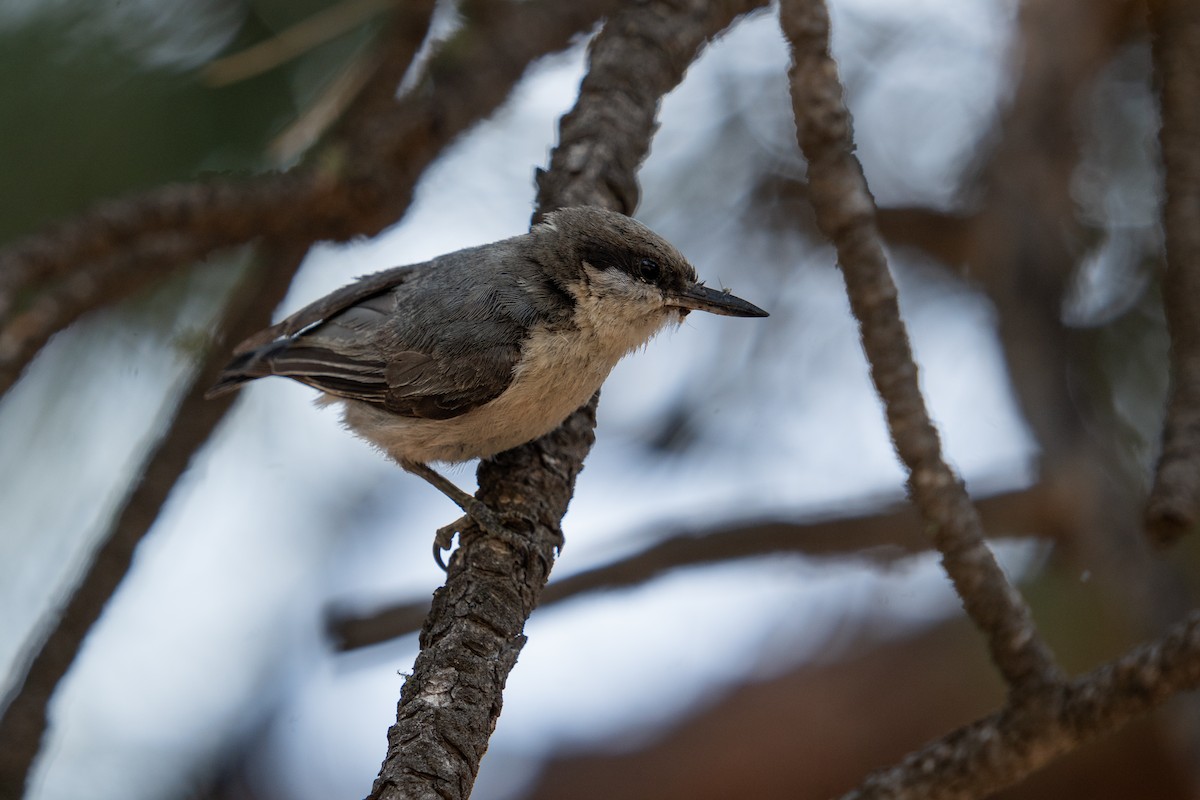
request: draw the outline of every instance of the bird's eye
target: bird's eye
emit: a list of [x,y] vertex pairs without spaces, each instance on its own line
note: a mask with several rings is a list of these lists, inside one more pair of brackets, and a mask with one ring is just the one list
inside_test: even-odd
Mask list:
[[651,283],[657,283],[661,275],[661,268],[656,260],[649,258],[642,258],[639,264],[639,274],[642,279]]

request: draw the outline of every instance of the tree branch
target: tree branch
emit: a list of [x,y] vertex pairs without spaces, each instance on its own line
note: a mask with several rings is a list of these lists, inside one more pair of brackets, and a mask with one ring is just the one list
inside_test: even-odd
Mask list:
[[[468,524],[421,634],[421,650],[402,692],[386,756],[370,796],[374,800],[408,798],[464,798],[470,791],[501,707],[503,686],[524,642],[523,627],[544,586],[562,539],[560,525],[582,463],[594,440],[596,397],[552,434],[483,462],[479,467],[480,498],[499,514],[507,528],[521,535],[521,543],[495,540]],[[704,0],[653,0],[639,4],[612,18],[590,48],[590,66],[574,110],[563,119],[550,170],[539,176],[538,215],[567,204],[589,203],[631,211],[637,195],[635,171],[647,152],[659,98],[678,83],[703,43],[760,2],[708,2]],[[598,107],[617,103],[618,115]]]
[[1013,691],[1039,692],[1059,685],[1063,677],[1035,628],[1028,607],[1004,575],[984,541],[981,523],[959,478],[943,460],[939,436],[927,414],[906,330],[900,316],[895,285],[890,276],[874,219],[874,203],[853,150],[851,126],[835,64],[829,53],[829,20],[824,3],[819,0],[783,0],[780,11],[781,24],[792,49],[793,64],[789,72],[799,143],[808,164],[808,176],[819,228],[834,243],[877,392],[884,401],[889,429],[898,454],[909,471],[908,488],[928,525],[934,542],[967,612],[987,637],[992,658]]
[[[114,252],[95,261],[86,268],[66,274],[35,296],[31,303],[0,329],[0,390],[14,383],[20,371],[54,335],[91,310],[113,303],[159,282],[168,274],[200,257],[207,251],[193,236],[173,230],[166,230],[145,236],[134,253]],[[165,273],[159,269],[164,264],[174,265],[171,272]]]
[[[297,170],[290,173],[262,175],[249,182],[225,179],[160,187],[138,195],[103,201],[84,216],[57,224],[0,250],[0,322],[7,322],[11,314],[52,280],[76,271],[89,269],[91,263],[107,259],[138,257],[133,248],[144,244],[169,231],[189,238],[196,254],[250,241],[260,235],[280,234],[295,223],[289,221],[296,209],[279,203],[279,197],[293,196],[304,206],[312,195],[311,176]],[[0,367],[11,369],[7,351]]]
[[[360,26],[375,16],[397,10],[396,0],[340,0],[335,4],[328,6],[283,29],[266,39],[235,53],[221,57],[207,64],[202,71],[202,77],[208,85],[218,87],[246,80],[274,69]],[[419,6],[427,6],[417,13],[428,14],[427,3],[406,3],[398,9],[401,14]]]
[[1001,711],[956,730],[910,754],[899,765],[875,773],[840,800],[956,800],[985,797],[1020,780],[1043,765],[1086,742],[1114,730],[1134,718],[1158,706],[1175,693],[1200,687],[1200,612],[1194,612],[1155,643],[1143,645],[1119,659],[1070,682],[1037,702],[1011,703]]
[[1200,60],[1200,6],[1187,0],[1158,0],[1150,3],[1154,58],[1162,115],[1160,135],[1165,177],[1165,202],[1163,211],[1167,267],[1163,282],[1164,303],[1171,342],[1171,391],[1164,428],[1161,454],[1146,511],[1147,531],[1159,543],[1167,543],[1192,530],[1200,517]]

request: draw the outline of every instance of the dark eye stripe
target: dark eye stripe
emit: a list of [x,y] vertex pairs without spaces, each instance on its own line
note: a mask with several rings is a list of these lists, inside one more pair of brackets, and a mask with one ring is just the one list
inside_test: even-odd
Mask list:
[[648,283],[658,285],[663,278],[663,269],[659,261],[651,256],[642,256],[633,250],[608,246],[604,244],[592,244],[583,248],[583,260],[599,269],[616,269]]

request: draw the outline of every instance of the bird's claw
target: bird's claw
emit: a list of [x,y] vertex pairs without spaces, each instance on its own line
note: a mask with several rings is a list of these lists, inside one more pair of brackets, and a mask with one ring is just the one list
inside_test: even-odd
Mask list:
[[489,507],[472,497],[466,514],[453,522],[436,530],[433,546],[434,560],[443,571],[449,570],[442,554],[450,550],[455,535],[460,534],[470,520],[474,520],[482,528],[493,536],[511,545],[515,545],[520,538],[501,523]]
[[468,520],[468,516],[462,516],[452,523],[441,527],[436,532],[433,547],[433,558],[444,573],[449,570],[442,554],[448,552],[451,548],[454,537],[464,528]]

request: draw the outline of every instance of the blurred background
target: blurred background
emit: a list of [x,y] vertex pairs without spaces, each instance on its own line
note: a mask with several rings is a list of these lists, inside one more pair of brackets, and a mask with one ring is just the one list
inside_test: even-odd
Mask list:
[[[1004,691],[911,512],[831,251],[814,229],[786,86],[787,51],[772,10],[746,18],[706,51],[662,107],[637,216],[690,256],[702,277],[771,311],[762,322],[695,315],[619,365],[604,389],[594,447],[563,525],[567,541],[506,692],[505,707],[475,788],[475,798],[822,797],[840,793],[925,741],[997,708]],[[1166,387],[1166,335],[1161,313],[1158,118],[1141,4],[1059,0],[831,0],[834,46],[931,411],[1008,573],[1020,581],[1048,641],[1069,670],[1084,670],[1155,633],[1193,604],[1194,541],[1154,554],[1142,543],[1137,516],[1157,444]],[[251,385],[177,484],[56,695],[29,798],[323,800],[364,796],[376,775],[427,599],[443,578],[429,554],[432,532],[458,515],[444,498],[347,433],[306,387],[280,380]],[[295,127],[329,84],[376,46],[389,3],[261,0],[0,0],[0,241],[8,243],[104,198],[206,174],[285,167],[299,156]],[[247,252],[222,252],[59,333],[0,402],[0,663],[10,692],[165,432],[203,340],[246,266]],[[498,113],[454,142],[423,176],[409,214],[376,238],[311,250],[277,318],[363,274],[524,232],[532,209],[534,168],[544,165],[586,66],[584,41],[535,63]],[[1186,798],[1200,793],[1200,716],[1185,702],[1066,758],[1003,797]],[[354,21],[272,70],[222,79],[213,63],[331,8]],[[436,31],[454,31],[453,9],[440,9]],[[469,465],[448,474],[471,489]]]

